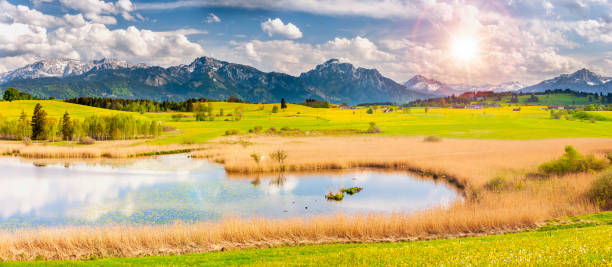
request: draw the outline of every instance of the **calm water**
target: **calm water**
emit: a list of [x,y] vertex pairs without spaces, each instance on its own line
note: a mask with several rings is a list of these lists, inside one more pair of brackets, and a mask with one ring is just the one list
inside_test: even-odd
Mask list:
[[[446,205],[458,199],[457,192],[445,184],[416,178],[407,173],[366,170],[356,170],[339,173],[291,174],[254,177],[227,177],[222,166],[202,160],[193,160],[184,155],[173,155],[119,164],[53,164],[41,166],[15,158],[0,158],[0,229],[38,226],[114,224],[118,223],[151,224],[169,223],[177,220],[188,221],[218,220],[224,217],[240,216],[245,217],[262,216],[275,218],[324,214],[368,212],[411,212],[439,205]],[[341,186],[348,187],[357,186],[365,188],[361,192],[352,196],[346,195],[342,202],[326,201],[324,195],[331,190],[338,190]]]

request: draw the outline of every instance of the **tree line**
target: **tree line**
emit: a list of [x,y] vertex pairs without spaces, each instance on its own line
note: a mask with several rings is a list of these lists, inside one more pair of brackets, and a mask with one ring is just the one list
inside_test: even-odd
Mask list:
[[138,119],[133,115],[129,114],[92,115],[82,120],[72,118],[67,111],[59,118],[49,117],[40,103],[37,103],[34,109],[31,117],[23,110],[18,119],[12,120],[5,118],[0,114],[0,138],[11,140],[40,140],[57,141],[62,140],[66,141],[81,140],[87,137],[97,140],[123,140],[141,138],[153,138],[161,135],[162,129],[161,122]]
[[329,108],[329,106],[330,106],[328,101],[319,100],[308,98],[302,103],[298,103],[301,105],[302,105],[314,108]]
[[165,112],[169,111],[186,112],[194,112],[193,107],[195,103],[220,101],[221,100],[216,100],[204,98],[195,99],[190,99],[178,102],[168,101],[164,101],[160,102],[151,100],[141,99],[136,100],[132,99],[99,98],[95,97],[79,97],[64,100],[65,102],[94,107],[116,110],[136,112],[144,113],[145,112]]
[[12,87],[9,87],[4,91],[2,100],[6,101],[23,100],[38,100],[38,98],[26,93],[23,93]]
[[[170,101],[157,101],[142,99],[123,99],[109,98],[87,97],[79,97],[64,100],[65,102],[101,108],[116,110],[136,112],[144,113],[145,112],[165,112],[169,111],[184,112],[195,112],[194,107],[197,103],[206,102],[219,102],[223,100],[203,98],[194,98],[178,102]],[[229,97],[225,102],[248,103],[234,96]]]
[[495,92],[489,91],[467,92],[461,94],[457,96],[453,94],[454,95],[443,97],[433,98],[425,100],[415,100],[403,106],[443,106],[460,104],[463,105],[468,105],[475,100],[479,99],[497,101],[501,101],[505,97],[510,97],[508,103],[519,103],[519,96],[529,95],[530,97],[525,101],[529,103],[536,103],[540,101],[539,96],[557,94],[570,94],[577,97],[588,97],[589,101],[593,103],[598,102],[601,104],[612,104],[612,93],[605,94],[599,93],[580,92],[569,89],[556,89],[552,90],[546,90],[542,92],[529,93],[519,92]]

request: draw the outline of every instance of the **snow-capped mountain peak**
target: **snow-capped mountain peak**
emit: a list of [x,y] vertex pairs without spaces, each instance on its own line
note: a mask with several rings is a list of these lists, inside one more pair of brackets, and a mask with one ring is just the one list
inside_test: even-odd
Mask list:
[[42,60],[25,66],[6,73],[0,74],[0,83],[16,80],[41,78],[48,77],[59,77],[61,78],[74,75],[79,75],[94,69],[98,70],[137,67],[144,67],[144,64],[132,65],[126,61],[115,59],[108,59],[104,58],[99,60],[87,61],[82,61],[74,59],[64,58],[55,58],[57,59]]
[[407,88],[418,89],[416,90],[436,91],[443,87],[447,87],[444,84],[436,80],[427,78],[421,75],[416,75],[406,82],[404,84]]
[[560,76],[547,80],[541,82],[537,84],[523,88],[522,91],[527,92],[539,92],[547,90],[562,89],[570,89],[575,91],[579,91],[595,93],[600,93],[598,92],[607,93],[612,91],[612,78],[599,75],[585,68],[584,68],[570,74],[561,74]]
[[416,75],[410,79],[403,84],[406,88],[414,90],[428,92],[433,93],[437,95],[450,95],[455,93],[449,86],[439,81],[432,79],[426,77],[422,75]]

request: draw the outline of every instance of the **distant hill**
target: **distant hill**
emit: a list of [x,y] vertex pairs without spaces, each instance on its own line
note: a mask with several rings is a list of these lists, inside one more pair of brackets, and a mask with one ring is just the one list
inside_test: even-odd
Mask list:
[[332,59],[297,77],[282,73],[272,72],[263,72],[250,66],[231,63],[208,57],[200,57],[188,65],[182,65],[165,68],[156,66],[132,65],[116,60],[106,60],[81,63],[70,60],[59,60],[41,61],[2,75],[3,88],[14,87],[24,92],[40,97],[72,98],[80,96],[162,100],[182,100],[192,98],[226,99],[233,96],[252,102],[278,102],[282,97],[291,102],[301,102],[308,98],[320,99],[336,103],[344,103],[355,104],[365,102],[387,101],[403,103],[418,99],[431,98],[433,94],[411,90],[382,75],[375,69],[356,68],[351,64]]
[[546,90],[563,89],[569,89],[576,91],[595,93],[612,93],[612,77],[605,77],[592,72],[587,69],[582,69],[570,74],[563,74],[552,79],[546,80],[534,85],[521,89],[522,92],[542,92]]

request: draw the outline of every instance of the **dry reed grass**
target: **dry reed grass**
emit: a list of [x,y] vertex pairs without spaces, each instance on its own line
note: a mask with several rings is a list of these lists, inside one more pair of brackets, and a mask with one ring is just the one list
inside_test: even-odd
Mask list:
[[[315,138],[289,138],[267,137],[252,139],[253,145],[233,145],[225,140],[213,149],[197,153],[198,156],[224,160],[228,170],[240,172],[277,170],[279,164],[264,160],[258,166],[248,156],[253,153],[265,155],[279,149],[286,150],[289,156],[284,163],[292,169],[305,169],[342,168],[355,166],[404,167],[433,171],[459,177],[467,186],[467,198],[444,208],[436,208],[413,214],[370,214],[322,216],[305,219],[249,219],[229,218],[217,223],[205,222],[190,224],[179,223],[160,226],[140,226],[74,227],[50,229],[18,230],[14,232],[0,232],[0,257],[4,260],[61,259],[84,259],[92,257],[125,257],[190,253],[244,248],[360,241],[368,242],[428,239],[479,235],[515,231],[533,227],[548,219],[563,216],[570,216],[599,211],[583,196],[596,175],[587,173],[541,179],[527,178],[524,173],[542,162],[560,156],[565,145],[571,144],[584,153],[600,153],[612,149],[612,139],[561,139],[524,141],[456,140],[446,139],[438,143],[425,143],[419,138],[369,137]],[[482,186],[492,175],[507,175],[507,185],[503,191],[486,190]]]
[[[276,137],[265,136],[248,139],[251,145],[245,146],[237,143],[230,137],[220,138],[210,149],[191,153],[194,158],[207,158],[224,164],[226,171],[233,173],[277,172],[282,166],[268,155],[274,151],[283,150],[288,156],[284,163],[284,168],[289,171],[298,171],[338,169],[361,167],[399,168],[446,174],[457,178],[468,184],[475,185],[482,185],[495,175],[508,175],[507,172],[531,170],[541,163],[557,158],[563,154],[565,145],[572,145],[585,154],[593,153],[600,157],[607,151],[612,151],[612,139],[585,138],[530,140],[484,140],[462,139],[444,139],[440,142],[423,142],[423,138],[415,137],[353,136],[337,137]],[[250,155],[256,153],[264,157],[257,164]]]
[[25,158],[63,158],[76,159],[99,158],[103,157],[108,158],[124,158],[136,156],[142,156],[169,153],[177,153],[194,151],[207,148],[204,144],[183,145],[147,145],[135,143],[132,141],[105,141],[86,146],[73,144],[67,145],[63,145],[37,144],[27,145],[16,143],[0,143],[0,154],[5,155],[16,155]]

